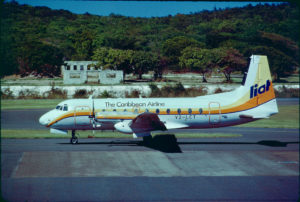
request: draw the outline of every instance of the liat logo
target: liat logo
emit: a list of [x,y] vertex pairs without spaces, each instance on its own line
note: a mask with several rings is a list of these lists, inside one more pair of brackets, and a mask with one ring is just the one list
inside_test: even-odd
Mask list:
[[269,91],[269,86],[270,88],[271,83],[268,79],[266,82],[267,83],[263,85],[258,87],[258,85],[256,84],[250,87],[250,99],[257,96],[258,94],[262,94],[268,91]]

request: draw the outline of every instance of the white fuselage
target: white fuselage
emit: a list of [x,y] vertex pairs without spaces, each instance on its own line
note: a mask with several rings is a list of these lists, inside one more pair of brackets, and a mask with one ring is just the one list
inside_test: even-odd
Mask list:
[[[177,128],[206,128],[230,126],[249,122],[256,119],[240,116],[249,112],[265,110],[270,105],[276,105],[276,99],[271,100],[266,103],[246,109],[238,111],[230,111],[230,109],[241,104],[235,101],[240,99],[244,93],[239,93],[245,89],[241,87],[231,92],[192,98],[156,98],[102,99],[79,99],[67,100],[61,103],[62,109],[54,109],[44,115],[40,120],[41,124],[49,126],[54,129],[65,130],[113,130],[116,123],[131,120],[139,114],[146,112],[156,113],[161,121],[166,123],[168,129]],[[94,101],[95,123],[91,117],[93,110],[93,103]],[[63,111],[63,106],[67,106],[68,111]]]

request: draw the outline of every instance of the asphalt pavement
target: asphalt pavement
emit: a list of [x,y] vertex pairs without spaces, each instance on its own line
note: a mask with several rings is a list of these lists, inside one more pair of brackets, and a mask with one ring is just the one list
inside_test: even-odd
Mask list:
[[187,138],[177,139],[172,134],[155,136],[153,140],[145,142],[141,140],[104,138],[83,139],[76,145],[70,145],[66,139],[2,139],[1,152],[2,177],[1,182],[2,198],[8,201],[154,201],[257,201],[296,201],[299,197],[299,131],[290,129],[284,131],[272,132],[265,135],[253,132],[244,132],[241,137],[229,138]]

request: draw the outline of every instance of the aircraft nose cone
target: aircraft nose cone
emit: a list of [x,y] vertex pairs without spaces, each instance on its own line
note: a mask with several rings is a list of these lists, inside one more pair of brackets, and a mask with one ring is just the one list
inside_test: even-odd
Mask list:
[[50,123],[50,119],[48,118],[44,115],[40,117],[39,122],[41,125],[46,126]]

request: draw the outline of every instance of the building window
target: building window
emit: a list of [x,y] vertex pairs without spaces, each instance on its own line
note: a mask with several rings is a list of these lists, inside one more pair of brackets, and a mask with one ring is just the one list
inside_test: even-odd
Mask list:
[[116,73],[107,73],[106,76],[108,78],[116,78]]
[[84,70],[84,66],[82,65],[80,65],[80,70],[83,71]]

